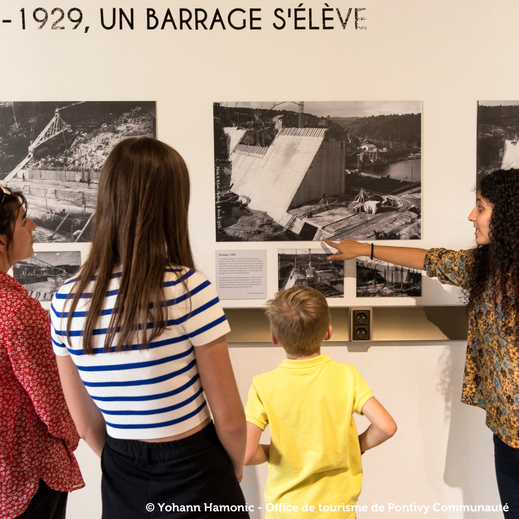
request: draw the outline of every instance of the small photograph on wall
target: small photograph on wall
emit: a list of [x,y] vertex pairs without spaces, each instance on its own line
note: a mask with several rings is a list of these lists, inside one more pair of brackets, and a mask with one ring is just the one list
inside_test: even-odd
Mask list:
[[13,276],[19,282],[28,290],[30,296],[40,301],[51,301],[54,294],[63,284],[70,277],[79,269],[81,261],[81,255],[79,251],[58,251],[56,252],[35,252],[33,256],[25,260],[17,262],[13,267]]
[[122,139],[133,136],[156,136],[156,102],[61,102],[0,102],[0,183],[8,186],[11,190],[22,191],[28,201],[30,218],[38,225],[33,238],[37,243],[65,242],[90,242],[100,169],[113,146]]
[[323,253],[322,249],[301,248],[303,249],[282,249],[278,250],[278,270],[279,290],[288,289],[298,285],[307,285],[319,291],[327,298],[335,298],[344,297],[344,262],[338,261],[331,261],[327,259],[327,254]]
[[478,101],[477,128],[477,175],[478,181],[493,170],[519,168],[519,101]]
[[285,101],[281,102],[214,102],[214,127],[216,214],[216,240],[220,242],[245,241],[317,241],[325,237],[338,241],[345,238],[364,240],[421,239],[421,101],[339,102],[319,102]]
[[357,297],[422,297],[422,276],[421,271],[407,268],[378,260],[360,260],[356,259],[356,277],[357,281],[356,294]]

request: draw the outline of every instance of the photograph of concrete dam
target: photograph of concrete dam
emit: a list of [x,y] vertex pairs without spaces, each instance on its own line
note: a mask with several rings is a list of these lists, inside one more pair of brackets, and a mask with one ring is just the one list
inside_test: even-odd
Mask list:
[[519,101],[478,101],[477,133],[477,175],[478,181],[492,171],[503,169],[519,169]]
[[285,101],[281,102],[238,102],[214,103],[216,240],[224,242],[239,241],[288,241],[321,240],[324,236],[336,241],[348,237],[364,240],[421,239],[421,102],[412,101],[388,102],[307,102]]

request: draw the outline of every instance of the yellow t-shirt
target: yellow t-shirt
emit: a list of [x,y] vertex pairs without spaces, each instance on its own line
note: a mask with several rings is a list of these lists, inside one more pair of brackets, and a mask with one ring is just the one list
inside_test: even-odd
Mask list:
[[264,430],[270,424],[271,443],[269,451],[269,470],[265,490],[266,517],[273,519],[291,519],[295,517],[316,518],[354,518],[356,514],[355,506],[361,490],[362,480],[361,456],[357,430],[353,417],[354,412],[360,414],[365,402],[374,395],[357,370],[352,366],[331,360],[326,354],[312,358],[301,360],[285,360],[273,371],[254,377],[246,408],[246,420]]

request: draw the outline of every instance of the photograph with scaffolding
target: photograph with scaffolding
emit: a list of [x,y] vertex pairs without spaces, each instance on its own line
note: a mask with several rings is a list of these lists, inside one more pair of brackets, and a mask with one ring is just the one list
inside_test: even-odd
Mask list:
[[119,140],[127,137],[145,135],[156,137],[156,102],[96,102],[82,101],[77,102],[0,102],[0,182],[13,190],[22,191],[29,202],[29,216],[38,226],[34,234],[34,241],[38,243],[65,242],[90,242],[100,168],[113,147]]
[[13,266],[13,277],[28,290],[30,296],[40,301],[51,301],[54,294],[61,285],[77,271],[81,263],[81,253],[78,251],[59,251],[55,252],[35,252],[33,256],[18,262]]
[[236,102],[214,103],[213,112],[214,120],[216,241],[291,241],[354,238],[362,240],[396,240],[421,238],[421,101],[378,102],[319,102],[286,101],[282,102]]
[[305,249],[284,249],[278,250],[278,270],[279,290],[288,289],[294,286],[305,285],[309,286],[319,291],[327,298],[333,298],[344,297],[344,262],[333,261],[327,260],[327,254],[320,249],[315,249],[307,248]]
[[362,260],[356,259],[356,297],[422,297],[422,275],[421,271],[400,266],[378,260]]

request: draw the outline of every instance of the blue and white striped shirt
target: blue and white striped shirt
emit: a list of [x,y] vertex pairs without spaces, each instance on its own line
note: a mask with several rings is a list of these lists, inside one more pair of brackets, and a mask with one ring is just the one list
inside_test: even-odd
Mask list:
[[230,329],[214,287],[202,274],[188,269],[181,269],[189,291],[187,295],[182,282],[176,277],[180,270],[166,269],[164,283],[168,313],[168,323],[164,332],[150,343],[148,350],[140,350],[138,344],[133,345],[131,350],[103,352],[105,336],[118,290],[121,273],[116,271],[112,276],[101,315],[94,331],[94,354],[84,354],[82,347],[82,331],[91,295],[91,289],[84,293],[74,313],[69,344],[66,335],[69,302],[65,300],[77,278],[69,279],[54,296],[51,307],[52,339],[55,354],[62,356],[71,355],[88,392],[103,414],[109,436],[121,439],[154,439],[180,434],[200,424],[210,415],[199,377],[194,351],[194,347],[206,344],[226,334]]

